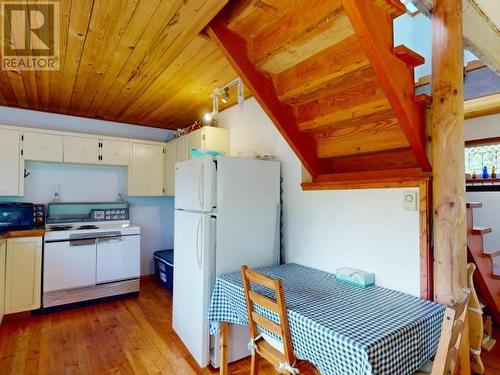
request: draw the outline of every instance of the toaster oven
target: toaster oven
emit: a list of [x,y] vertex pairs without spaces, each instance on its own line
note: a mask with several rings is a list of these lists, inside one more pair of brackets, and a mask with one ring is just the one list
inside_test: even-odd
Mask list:
[[36,219],[36,213],[35,206],[31,203],[9,202],[0,202],[0,231],[12,230],[17,229],[26,229],[31,228],[35,225]]

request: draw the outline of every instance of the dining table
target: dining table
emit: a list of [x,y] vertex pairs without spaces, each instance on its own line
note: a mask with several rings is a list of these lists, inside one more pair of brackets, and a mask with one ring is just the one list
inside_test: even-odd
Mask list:
[[[362,287],[337,280],[334,274],[297,264],[291,263],[256,269],[261,273],[283,280],[287,312],[294,351],[297,357],[311,362],[322,375],[399,375],[412,374],[431,358],[437,350],[445,306],[416,296],[378,286]],[[217,276],[208,313],[211,335],[221,334],[221,356],[220,375],[228,375],[228,349],[229,345],[228,324],[248,325],[245,295],[240,272],[236,272]],[[279,318],[275,313],[257,305],[260,314],[279,324]],[[263,289],[258,292],[273,297],[273,291]]]

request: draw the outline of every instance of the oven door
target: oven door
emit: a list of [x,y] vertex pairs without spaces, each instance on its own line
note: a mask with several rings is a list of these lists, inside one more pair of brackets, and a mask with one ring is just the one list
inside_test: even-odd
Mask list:
[[44,293],[54,291],[71,289],[95,285],[96,277],[96,239],[79,239],[75,240],[56,242],[46,242],[44,248],[44,258],[43,289]]
[[97,244],[97,262],[96,280],[97,284],[101,283],[138,278],[140,275],[140,235],[129,235],[127,236],[119,236],[99,238]]

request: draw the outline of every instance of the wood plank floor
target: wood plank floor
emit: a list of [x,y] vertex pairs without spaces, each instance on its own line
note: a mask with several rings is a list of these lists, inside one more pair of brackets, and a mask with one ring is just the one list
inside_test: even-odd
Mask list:
[[[7,322],[0,326],[0,375],[89,374],[93,375],[108,374],[192,374],[211,375],[219,373],[213,369],[200,369],[191,357],[187,350],[171,328],[171,293],[162,288],[151,278],[142,281],[140,296],[32,317],[18,321]],[[487,357],[487,375],[500,375],[500,344]],[[230,365],[230,373],[236,375],[249,374],[249,360],[243,360]],[[272,368],[261,360],[261,375],[275,374]]]

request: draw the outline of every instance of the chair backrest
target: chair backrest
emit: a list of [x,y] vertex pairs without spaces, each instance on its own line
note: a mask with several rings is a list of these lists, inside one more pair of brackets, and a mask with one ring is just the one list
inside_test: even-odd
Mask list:
[[464,328],[470,294],[470,289],[464,289],[460,299],[454,305],[447,307],[445,311],[441,330],[441,334],[437,353],[433,365],[431,375],[454,375],[457,368],[459,349]]
[[[258,326],[268,331],[281,338],[283,346],[283,360],[290,364],[294,364],[295,360],[288,319],[282,280],[273,278],[253,270],[249,270],[247,266],[241,266],[241,272],[245,293],[247,308],[249,325],[251,336],[255,339],[259,334]],[[279,318],[279,324],[258,313],[255,309],[254,303],[277,314]],[[275,296],[274,300],[254,290],[251,283],[274,291]],[[262,346],[258,351],[267,359],[266,352],[266,347]],[[271,358],[276,353],[267,353]]]

